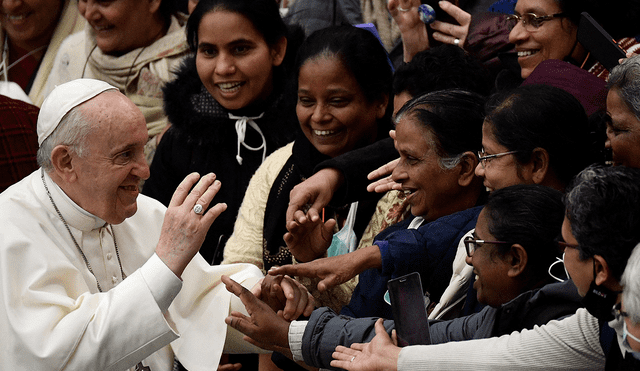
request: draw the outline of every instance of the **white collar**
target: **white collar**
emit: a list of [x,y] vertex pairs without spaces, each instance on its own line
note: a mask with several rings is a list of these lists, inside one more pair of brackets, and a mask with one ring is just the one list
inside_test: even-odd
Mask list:
[[[72,200],[51,178],[47,172],[41,169],[44,173],[44,178],[53,199],[60,212],[69,225],[73,228],[87,232],[96,229],[104,227],[106,222],[100,218],[90,213],[83,209]],[[47,196],[44,202],[50,205],[50,201]],[[43,186],[39,175],[37,181]]]

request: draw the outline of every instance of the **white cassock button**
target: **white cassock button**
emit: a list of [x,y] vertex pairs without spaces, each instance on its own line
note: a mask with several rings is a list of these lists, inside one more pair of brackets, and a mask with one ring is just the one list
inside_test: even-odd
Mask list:
[[110,252],[106,254],[106,256],[107,260],[111,260],[112,258],[112,252],[111,254]]
[[117,283],[117,278],[118,277],[114,276],[112,277],[112,281],[114,284]]

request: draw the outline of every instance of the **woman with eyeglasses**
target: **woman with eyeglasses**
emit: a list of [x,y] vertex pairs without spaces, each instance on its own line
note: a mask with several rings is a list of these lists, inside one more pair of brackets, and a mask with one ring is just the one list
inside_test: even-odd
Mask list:
[[562,191],[571,178],[588,165],[594,162],[595,150],[591,148],[588,119],[582,105],[575,97],[561,89],[544,85],[530,85],[494,95],[487,104],[487,115],[483,124],[482,150],[478,153],[479,163],[475,171],[476,175],[482,178],[486,188],[491,191],[515,184],[539,184],[551,187]]
[[[433,344],[498,336],[544,324],[552,320],[573,314],[580,305],[580,298],[572,282],[553,283],[546,269],[559,253],[556,241],[565,215],[561,192],[539,185],[518,185],[498,190],[491,195],[479,216],[474,236],[465,240],[467,255],[466,262],[472,266],[477,277],[475,286],[479,301],[488,305],[481,312],[449,321],[431,322],[430,335]],[[292,327],[304,330],[300,347],[292,346],[294,354],[300,351],[305,362],[315,367],[327,368],[332,359],[330,351],[338,345],[348,346],[355,342],[369,341],[373,337],[375,320],[368,318],[355,319],[337,315],[325,307],[314,311],[307,323],[294,323]],[[258,321],[257,326],[261,330],[250,334],[254,339],[267,344],[267,337],[272,336],[276,339],[286,339],[286,334],[274,334],[260,327],[264,324]],[[394,321],[384,321],[384,327],[389,331],[395,327]],[[277,344],[286,347],[295,343],[294,338],[289,338],[289,343]],[[283,322],[272,312],[270,321]],[[288,326],[273,326],[279,330]]]
[[[577,31],[582,11],[588,11],[627,53],[639,50],[640,45],[634,36],[640,33],[637,23],[640,6],[637,2],[615,0],[609,1],[606,5],[593,0],[518,0],[512,15],[507,18],[496,17],[492,28],[478,28],[479,32],[491,32],[495,37],[489,40],[487,47],[495,47],[494,43],[507,41],[500,39],[500,33],[508,33],[508,42],[514,45],[520,70],[519,76],[525,80],[542,61],[549,59],[563,60],[578,66],[603,79],[608,75],[606,69],[592,57],[577,40]],[[427,27],[433,30],[433,40],[467,48],[466,40],[477,39],[481,40],[482,36],[475,35],[476,23],[485,21],[479,16],[477,21],[469,14],[449,2],[444,2],[443,10],[455,19],[454,23],[436,21],[425,27],[420,21],[418,10],[421,0],[393,0],[388,3],[391,14],[399,25],[404,44],[405,62],[410,60],[415,53],[430,47],[427,35]],[[472,49],[485,53],[481,45],[472,45]]]

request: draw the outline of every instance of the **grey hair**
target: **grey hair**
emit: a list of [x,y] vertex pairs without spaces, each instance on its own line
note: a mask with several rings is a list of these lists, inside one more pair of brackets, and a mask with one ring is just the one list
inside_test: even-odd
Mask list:
[[91,122],[87,119],[87,115],[83,111],[81,106],[77,106],[68,112],[61,120],[58,126],[43,142],[40,146],[37,153],[37,159],[39,166],[48,172],[53,171],[53,165],[51,162],[51,155],[54,148],[59,145],[66,145],[70,147],[71,151],[81,157],[88,155],[89,151],[85,144],[85,139],[90,132],[92,127]]
[[608,89],[611,90],[616,89],[620,94],[625,103],[634,114],[636,118],[640,120],[640,55],[635,55],[626,59],[612,70],[609,76],[608,85]]
[[636,324],[640,324],[640,243],[634,249],[628,261],[621,280],[621,284],[623,287],[622,300],[624,301],[625,311],[629,314],[629,318]]

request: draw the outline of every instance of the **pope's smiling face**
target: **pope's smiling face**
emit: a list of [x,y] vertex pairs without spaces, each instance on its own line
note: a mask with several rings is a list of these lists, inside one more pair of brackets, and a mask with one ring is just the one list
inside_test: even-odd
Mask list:
[[79,107],[86,119],[91,120],[92,128],[85,140],[85,153],[81,156],[71,152],[74,177],[70,191],[65,190],[71,199],[87,211],[111,224],[119,224],[137,212],[137,199],[140,180],[149,178],[149,170],[144,153],[144,145],[149,140],[144,117],[141,112],[128,98],[116,91],[107,91],[88,101]]

